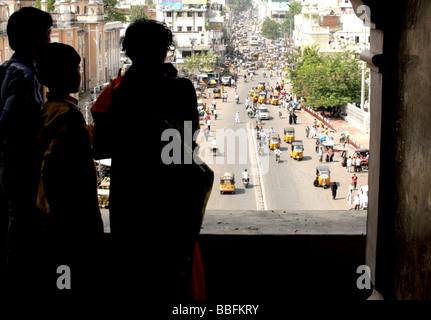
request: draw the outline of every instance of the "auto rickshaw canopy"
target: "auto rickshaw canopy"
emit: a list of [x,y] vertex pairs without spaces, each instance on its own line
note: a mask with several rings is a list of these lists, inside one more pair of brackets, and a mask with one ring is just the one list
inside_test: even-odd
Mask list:
[[279,142],[280,136],[277,134],[273,134],[270,136],[270,140],[273,140]]
[[229,172],[225,172],[221,177],[221,179],[220,177],[221,182],[227,182],[234,183],[235,175],[233,173]]
[[358,148],[360,149],[355,149],[354,151],[355,155],[357,153],[361,153],[359,154],[366,155],[364,154],[369,153],[369,149],[363,148]]
[[327,175],[329,178],[330,174],[330,170],[328,166],[324,165],[321,165],[316,167],[316,175],[320,176],[323,175]]
[[[296,140],[292,142],[292,146],[291,146],[293,151],[303,151],[303,144],[302,140]],[[329,171],[329,168],[328,169]]]
[[294,134],[295,132],[295,131],[294,127],[285,127],[284,130],[284,134]]

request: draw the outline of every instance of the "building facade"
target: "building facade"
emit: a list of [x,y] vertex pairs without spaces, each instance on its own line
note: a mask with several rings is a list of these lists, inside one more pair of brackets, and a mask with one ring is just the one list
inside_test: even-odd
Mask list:
[[369,29],[356,15],[349,0],[302,0],[302,10],[301,14],[295,16],[295,28],[293,33],[294,45],[304,47],[309,45],[318,44],[320,52],[334,52],[346,49],[360,53],[369,46]]
[[[57,0],[54,5],[55,9],[52,15],[54,21],[54,25],[51,37],[52,42],[60,42],[68,44],[74,47],[82,57],[81,65],[82,78],[81,91],[95,90],[99,90],[111,79],[117,76],[120,68],[120,53],[121,49],[120,40],[120,30],[123,28],[121,22],[108,22],[104,21],[104,9],[102,0]],[[42,10],[47,10],[47,0],[42,0]]]
[[10,9],[9,7],[4,1],[0,0],[0,63],[2,63],[8,59],[10,57],[12,53],[10,51],[7,35],[7,22],[10,15]]
[[[81,57],[81,68],[82,76],[81,91],[99,90],[108,82],[118,74],[120,67],[120,56],[121,46],[120,31],[122,28],[122,22],[108,22],[104,21],[104,15],[103,0],[57,0],[54,4],[54,10],[51,14],[54,22],[51,35],[51,41],[64,43],[70,45],[75,48]],[[8,60],[12,55],[14,51],[9,48],[6,31],[7,21],[10,15],[24,6],[34,6],[34,1],[0,1],[0,56],[1,62]],[[48,4],[47,0],[41,0],[41,10],[48,11]]]
[[178,1],[158,0],[157,7],[157,20],[165,22],[172,31],[174,35],[176,43],[176,51],[175,56],[170,59],[178,65],[181,65],[186,57],[190,56],[196,52],[202,52],[214,51],[216,55],[222,56],[227,42],[227,31],[225,21],[227,20],[226,7],[218,2],[217,4],[213,3],[209,0],[182,0]]

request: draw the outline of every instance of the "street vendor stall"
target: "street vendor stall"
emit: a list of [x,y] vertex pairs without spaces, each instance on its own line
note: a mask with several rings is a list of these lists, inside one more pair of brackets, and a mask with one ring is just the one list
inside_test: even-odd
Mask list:
[[334,140],[324,140],[322,143],[322,144],[325,149],[325,152],[326,150],[327,152],[330,147],[333,151],[334,149],[334,144],[335,146]]

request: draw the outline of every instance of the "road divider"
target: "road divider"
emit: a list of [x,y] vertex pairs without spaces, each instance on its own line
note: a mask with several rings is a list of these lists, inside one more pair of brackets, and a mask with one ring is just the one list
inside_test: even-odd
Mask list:
[[248,133],[249,153],[251,165],[251,170],[253,178],[253,185],[255,190],[256,200],[256,204],[257,210],[267,210],[267,207],[265,194],[265,190],[261,173],[261,165],[260,160],[257,156],[258,152],[256,141],[254,138],[253,133],[252,122],[249,122],[247,128]]

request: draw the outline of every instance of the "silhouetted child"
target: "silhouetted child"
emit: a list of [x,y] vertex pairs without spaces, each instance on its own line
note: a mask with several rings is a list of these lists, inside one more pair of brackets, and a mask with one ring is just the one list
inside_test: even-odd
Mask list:
[[91,149],[90,137],[83,116],[76,105],[78,101],[69,95],[78,92],[81,80],[80,67],[80,55],[70,46],[59,43],[50,43],[43,48],[40,58],[36,61],[42,83],[48,88],[47,99],[41,111],[41,124],[39,136],[41,160],[41,168],[39,188],[37,199],[37,207],[46,214],[48,218],[47,228],[50,242],[48,246],[53,258],[51,262],[56,269],[59,265],[66,265],[70,268],[72,276],[71,287],[75,289],[87,289],[87,285],[96,285],[94,262],[97,255],[96,246],[103,232],[103,225],[98,203],[97,190],[97,176]]

